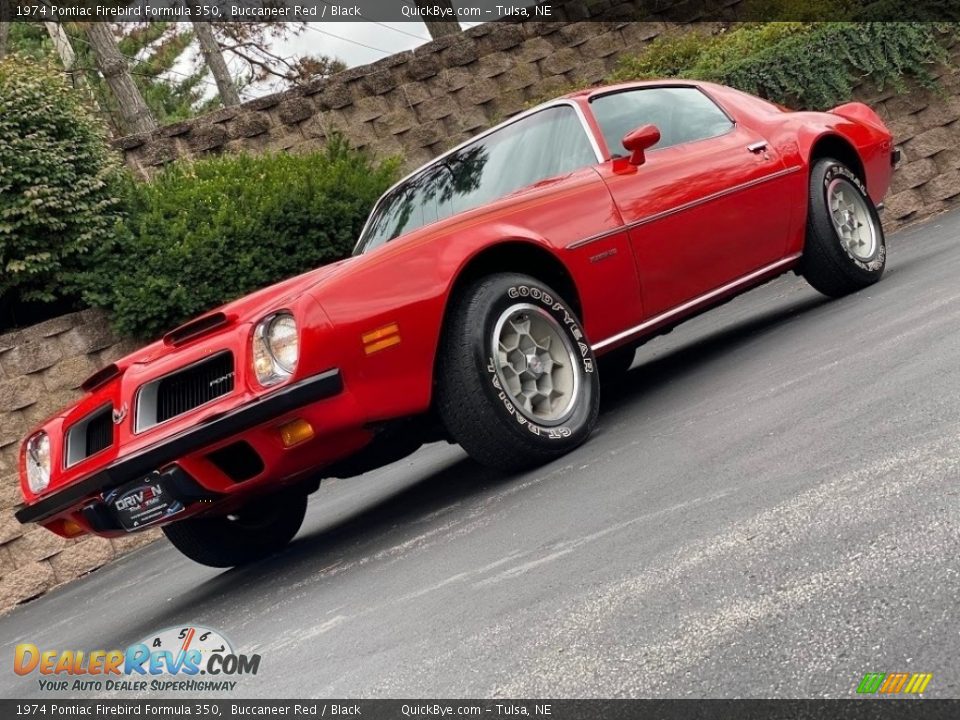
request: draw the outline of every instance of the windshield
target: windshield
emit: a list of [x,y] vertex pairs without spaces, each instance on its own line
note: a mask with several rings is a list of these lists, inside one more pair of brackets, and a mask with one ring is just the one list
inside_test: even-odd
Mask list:
[[522,188],[594,164],[596,157],[586,133],[574,109],[567,104],[544,109],[508,125],[459,149],[409,179],[382,198],[373,212],[358,246],[358,252],[367,252],[395,238],[429,224],[494,201]]

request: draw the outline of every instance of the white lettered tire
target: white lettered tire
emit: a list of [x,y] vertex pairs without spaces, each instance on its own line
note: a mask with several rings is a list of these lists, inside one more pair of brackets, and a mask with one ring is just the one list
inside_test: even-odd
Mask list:
[[885,269],[886,257],[885,239],[879,215],[863,183],[851,169],[836,159],[825,158],[816,161],[812,167],[809,185],[809,203],[805,246],[800,268],[803,275],[815,289],[831,297],[840,297],[864,288],[880,280]]
[[508,472],[543,464],[561,456],[586,441],[595,425],[599,406],[599,386],[595,360],[578,318],[567,301],[544,283],[526,275],[500,274],[481,279],[465,289],[455,300],[443,337],[438,365],[437,409],[449,433],[474,459],[486,465]]

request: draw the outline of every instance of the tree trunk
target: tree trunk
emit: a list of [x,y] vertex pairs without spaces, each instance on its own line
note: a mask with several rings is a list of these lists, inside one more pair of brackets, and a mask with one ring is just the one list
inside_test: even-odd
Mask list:
[[83,81],[83,77],[81,73],[76,72],[75,64],[76,62],[76,55],[69,38],[60,24],[56,22],[49,21],[43,22],[66,71],[74,87],[80,87]]
[[[462,29],[459,22],[454,18],[448,20],[422,19],[432,39],[436,39],[443,36],[461,33]],[[451,0],[416,0],[416,4],[418,8],[423,9],[427,7],[438,7],[446,8],[453,12],[454,8]]]
[[221,49],[214,35],[211,24],[203,22],[192,22],[193,29],[198,39],[207,66],[214,77],[222,104],[226,107],[239,105],[241,101],[237,88],[230,73]]
[[157,127],[156,121],[133,80],[125,59],[120,52],[115,38],[108,23],[103,22],[86,23],[86,32],[88,40],[95,56],[97,65],[118,104],[122,132],[131,134],[149,132]]

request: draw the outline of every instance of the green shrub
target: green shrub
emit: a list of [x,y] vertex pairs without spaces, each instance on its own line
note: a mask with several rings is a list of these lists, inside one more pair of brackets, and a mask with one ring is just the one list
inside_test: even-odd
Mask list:
[[126,190],[126,220],[116,243],[97,252],[93,268],[84,275],[84,297],[89,303],[110,309],[119,332],[139,337],[153,337],[191,317],[251,291],[349,255],[372,204],[393,181],[399,165],[394,159],[375,166],[365,154],[349,148],[343,140],[333,139],[323,151],[305,155],[231,155],[174,164],[149,182],[129,181]]
[[83,96],[67,84],[59,72],[23,56],[12,56],[0,63],[0,271],[0,299],[6,307],[25,301],[49,302],[74,291],[73,274],[100,243],[110,242],[117,217],[115,194],[118,162],[107,147],[102,127],[83,104]]
[[947,55],[937,26],[931,23],[863,22],[859,23],[824,23],[808,34],[789,37],[756,54],[724,64],[705,77],[790,106],[824,109],[850,99],[853,87],[865,79],[879,89],[889,85],[900,91],[906,90],[906,78],[910,77],[926,85],[933,85],[934,78],[930,71],[933,65],[946,61]]
[[667,35],[654,40],[639,55],[622,57],[610,79],[616,81],[677,77],[700,79],[713,74],[727,62],[741,59],[775,45],[785,38],[813,31],[813,25],[797,22],[748,23],[728,32],[716,34],[686,30],[680,33]]
[[933,83],[930,67],[947,59],[943,35],[957,32],[956,27],[918,22],[836,22],[824,23],[772,22],[746,24],[728,32],[715,35],[696,33],[664,37],[652,43],[640,55],[623,58],[610,79],[616,81],[657,77],[679,77],[712,81],[731,86],[789,106],[824,109],[849,99],[853,87],[862,80],[868,80],[880,89],[889,84],[900,90],[905,89],[908,76],[927,84]]
[[642,53],[634,56],[624,56],[619,60],[617,68],[608,79],[612,82],[663,78],[681,76],[686,77],[686,73],[697,61],[707,46],[713,42],[713,38],[705,33],[695,30],[688,30],[677,34],[659,37],[648,44]]
[[779,44],[789,38],[800,38],[801,42],[815,30],[816,24],[799,22],[767,22],[763,23],[743,25],[732,31],[715,36],[714,41],[706,45],[692,67],[691,74],[698,77],[706,77],[731,63],[738,62]]

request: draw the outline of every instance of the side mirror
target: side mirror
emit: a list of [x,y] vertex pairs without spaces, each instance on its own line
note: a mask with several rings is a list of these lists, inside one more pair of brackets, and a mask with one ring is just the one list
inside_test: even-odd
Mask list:
[[637,166],[642,165],[645,161],[645,151],[653,146],[661,140],[661,134],[658,128],[652,124],[646,124],[630,132],[623,138],[622,143],[625,148],[631,153],[629,160],[631,164]]

